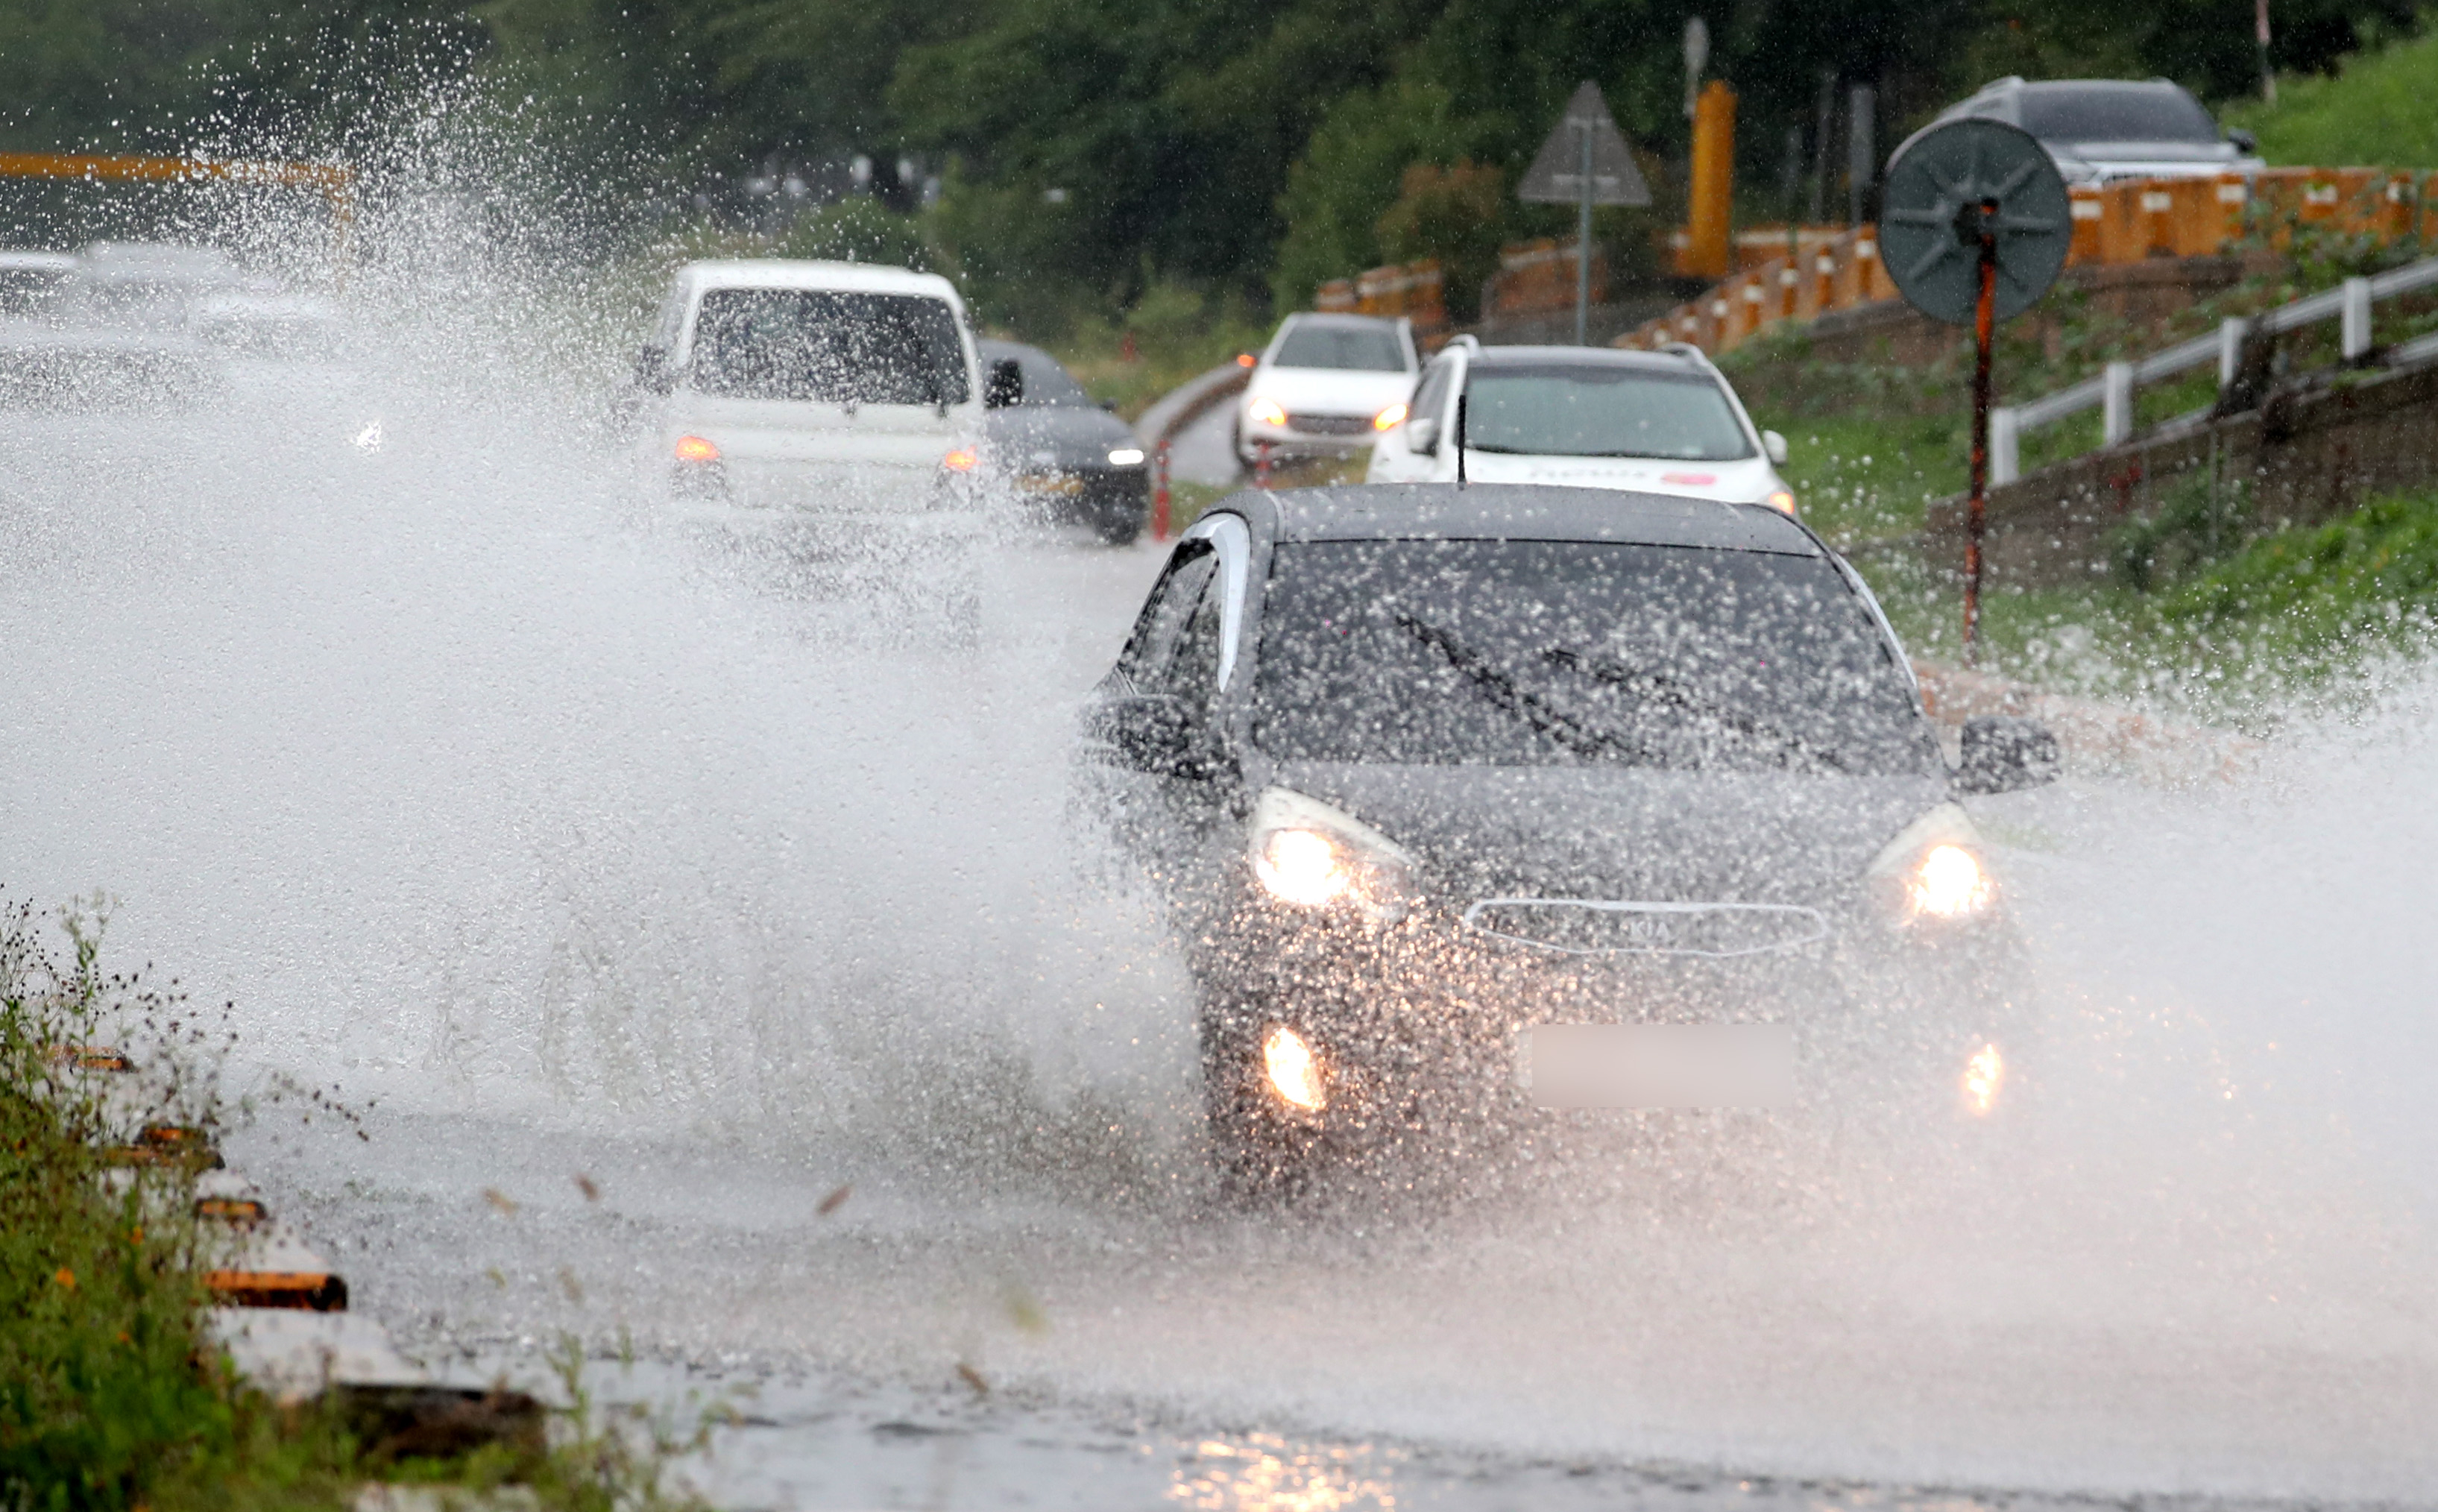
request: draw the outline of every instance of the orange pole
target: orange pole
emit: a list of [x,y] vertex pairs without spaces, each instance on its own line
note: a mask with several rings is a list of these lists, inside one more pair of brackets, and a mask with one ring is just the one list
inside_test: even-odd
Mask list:
[[1723,280],[1730,271],[1733,176],[1733,138],[1737,96],[1723,81],[1712,79],[1697,98],[1694,120],[1688,215],[1688,243],[1684,272],[1691,275]]

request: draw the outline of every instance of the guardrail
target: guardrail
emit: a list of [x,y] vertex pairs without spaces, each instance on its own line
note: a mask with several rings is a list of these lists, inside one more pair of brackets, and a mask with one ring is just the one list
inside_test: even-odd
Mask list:
[[[2252,319],[2227,318],[2216,330],[2135,360],[2110,362],[2097,376],[2026,403],[1995,409],[1991,415],[1991,483],[2000,485],[2019,479],[2021,435],[2095,407],[2103,412],[2102,447],[2111,447],[2129,440],[2134,432],[2134,398],[2139,388],[2217,361],[2221,396],[2241,378],[2247,344],[2334,318],[2341,322],[2340,351],[2342,362],[2358,365],[2375,354],[2373,311],[2377,301],[2438,286],[2438,257],[2431,257],[2371,277],[2347,278],[2340,286],[2296,299]],[[2399,344],[2383,355],[2390,364],[2407,365],[2438,356],[2438,334]],[[2206,409],[2164,422],[2166,426],[2196,423],[2213,412]]]

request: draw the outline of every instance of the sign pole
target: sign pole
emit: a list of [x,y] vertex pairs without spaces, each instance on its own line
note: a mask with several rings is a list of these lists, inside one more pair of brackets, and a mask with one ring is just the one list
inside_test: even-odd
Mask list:
[[1975,313],[1976,357],[1973,383],[1962,641],[1963,658],[1968,667],[1975,663],[1982,578],[1992,379],[1992,356],[1997,274],[1996,221],[1999,206],[1995,201],[1983,201],[1977,208],[1978,291]]
[[1594,150],[1597,123],[1589,118],[1579,122],[1582,135],[1581,171],[1581,175],[1577,252],[1578,274],[1575,343],[1579,347],[1588,345],[1589,265],[1594,197]]

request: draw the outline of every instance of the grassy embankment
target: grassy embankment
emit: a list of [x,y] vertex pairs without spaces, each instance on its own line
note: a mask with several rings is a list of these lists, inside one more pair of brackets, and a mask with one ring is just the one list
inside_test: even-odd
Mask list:
[[[2240,500],[2195,491],[2170,497],[2153,519],[2129,524],[2111,544],[2111,573],[2085,587],[2018,591],[1998,581],[1985,599],[1985,660],[2003,672],[2076,693],[2148,696],[2210,717],[2247,722],[2277,695],[2329,687],[2332,677],[2371,658],[2422,649],[2438,600],[2438,490],[2374,501],[2357,514],[2318,528],[2257,527],[2238,518]],[[1784,431],[1794,448],[1788,473],[1811,521],[1864,567],[1912,645],[1934,658],[1956,653],[1961,589],[1953,575],[1927,571],[1913,541],[1931,501],[1964,487],[1969,423],[1969,353],[1960,346],[1926,367],[1822,362],[1797,333],[1740,350],[1725,361],[1761,424]],[[2095,374],[2107,360],[2131,357],[2361,272],[2409,259],[2417,252],[2307,236],[2292,238],[2288,256],[2180,316],[2167,333],[2134,335],[2066,290],[2050,295],[2041,324],[2021,320],[2002,340],[1997,367],[2001,400],[2028,398]],[[2339,79],[2285,80],[2278,108],[2252,107],[2230,117],[2258,131],[2270,161],[2438,167],[2438,125],[2412,106],[2438,87],[2438,36],[2358,59]],[[2099,422],[2095,412],[2024,439],[2024,469],[2096,446]],[[2212,373],[2141,393],[2138,420],[2146,424],[2207,406],[2215,392]],[[2390,342],[2438,325],[2438,312],[2382,307],[2380,339]],[[2333,365],[2333,325],[2291,343],[2297,371]]]
[[[658,1489],[662,1466],[681,1444],[662,1428],[600,1428],[575,1395],[540,1453],[494,1445],[448,1460],[401,1459],[359,1436],[340,1405],[327,1401],[278,1404],[236,1377],[207,1333],[203,1274],[229,1242],[211,1222],[194,1217],[194,1170],[173,1164],[128,1166],[109,1152],[137,1123],[168,1122],[217,1132],[221,1120],[208,1041],[183,997],[99,969],[99,922],[89,914],[65,917],[73,961],[62,964],[46,947],[28,906],[0,906],[0,1506],[39,1510],[346,1507],[367,1480],[437,1485],[475,1493],[512,1483],[529,1490],[533,1506],[603,1511],[672,1505]],[[143,1045],[136,1074],[91,1068],[74,1052],[98,1044]],[[567,1351],[561,1375],[573,1394],[581,1355]],[[131,1079],[146,1088],[140,1108],[123,1106]]]

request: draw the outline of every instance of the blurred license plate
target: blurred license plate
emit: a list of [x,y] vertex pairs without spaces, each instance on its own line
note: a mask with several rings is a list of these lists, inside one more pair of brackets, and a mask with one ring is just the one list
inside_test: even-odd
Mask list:
[[1051,495],[1072,495],[1080,493],[1083,487],[1082,479],[1070,475],[1054,474],[1051,475],[1028,475],[1019,477],[1017,483],[1018,488],[1031,493]]
[[1647,1025],[1541,1025],[1524,1029],[1517,1039],[1517,1077],[1537,1106],[1554,1109],[1772,1108],[1793,1105],[1794,1044],[1790,1026],[1770,1024]]

